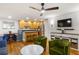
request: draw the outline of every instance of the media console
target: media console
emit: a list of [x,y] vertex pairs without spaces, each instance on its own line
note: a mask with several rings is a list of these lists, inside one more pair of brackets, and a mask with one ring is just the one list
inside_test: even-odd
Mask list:
[[[75,30],[73,29],[63,29],[66,30]],[[61,29],[56,29],[59,30],[63,30]]]

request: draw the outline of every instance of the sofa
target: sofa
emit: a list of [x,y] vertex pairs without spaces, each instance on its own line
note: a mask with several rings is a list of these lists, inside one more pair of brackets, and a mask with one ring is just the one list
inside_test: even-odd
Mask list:
[[61,39],[54,39],[56,40],[49,41],[49,54],[52,55],[69,55],[69,51],[70,43],[69,41],[64,39],[60,40]]
[[7,41],[4,37],[3,39],[3,36],[0,36],[0,55],[7,55],[8,54],[7,47]]
[[[5,38],[8,42],[10,38],[10,35],[8,34],[4,34],[3,37],[4,40]],[[15,42],[17,40],[17,36],[14,34],[13,33],[12,37]]]
[[34,42],[34,44],[41,45],[45,50],[46,48],[47,38],[44,36],[38,36]]

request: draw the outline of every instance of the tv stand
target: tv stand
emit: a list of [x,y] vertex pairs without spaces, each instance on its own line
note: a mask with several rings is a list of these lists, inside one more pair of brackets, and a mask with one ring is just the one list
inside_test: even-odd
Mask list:
[[[73,29],[63,29],[66,30],[75,30]],[[63,30],[61,29],[56,29],[59,30]]]

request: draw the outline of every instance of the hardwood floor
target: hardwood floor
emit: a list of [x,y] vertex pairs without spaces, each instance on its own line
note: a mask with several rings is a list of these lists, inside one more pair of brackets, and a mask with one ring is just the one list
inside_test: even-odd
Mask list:
[[[22,55],[20,53],[20,49],[24,46],[31,44],[33,44],[33,42],[12,42],[7,45],[8,49],[8,54],[11,55]],[[79,51],[76,51],[72,49],[70,49],[70,55],[79,55]],[[47,46],[45,51],[44,51],[42,55],[49,55],[48,47],[48,43],[47,41]]]
[[79,55],[79,51],[71,49],[70,50],[70,55]]
[[8,44],[8,54],[11,55],[20,55],[20,49],[25,46],[30,44],[34,44],[31,42],[12,42]]

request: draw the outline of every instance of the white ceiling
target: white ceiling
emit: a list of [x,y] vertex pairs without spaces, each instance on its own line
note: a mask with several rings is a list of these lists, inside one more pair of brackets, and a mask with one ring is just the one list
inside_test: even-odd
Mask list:
[[[18,21],[18,19],[27,17],[34,18],[40,18],[40,12],[37,11],[30,8],[28,7],[30,6],[37,7],[35,8],[41,9],[41,7],[40,3],[7,3],[9,4],[5,3],[0,3],[0,19],[4,19],[3,18],[7,19],[8,16],[12,16],[12,19],[17,19]],[[63,13],[71,12],[74,11],[79,10],[79,4],[77,3],[46,3],[44,7],[47,8],[54,7],[58,6],[59,8],[59,10],[46,11],[43,16],[47,16],[52,15],[52,16],[57,15]]]

